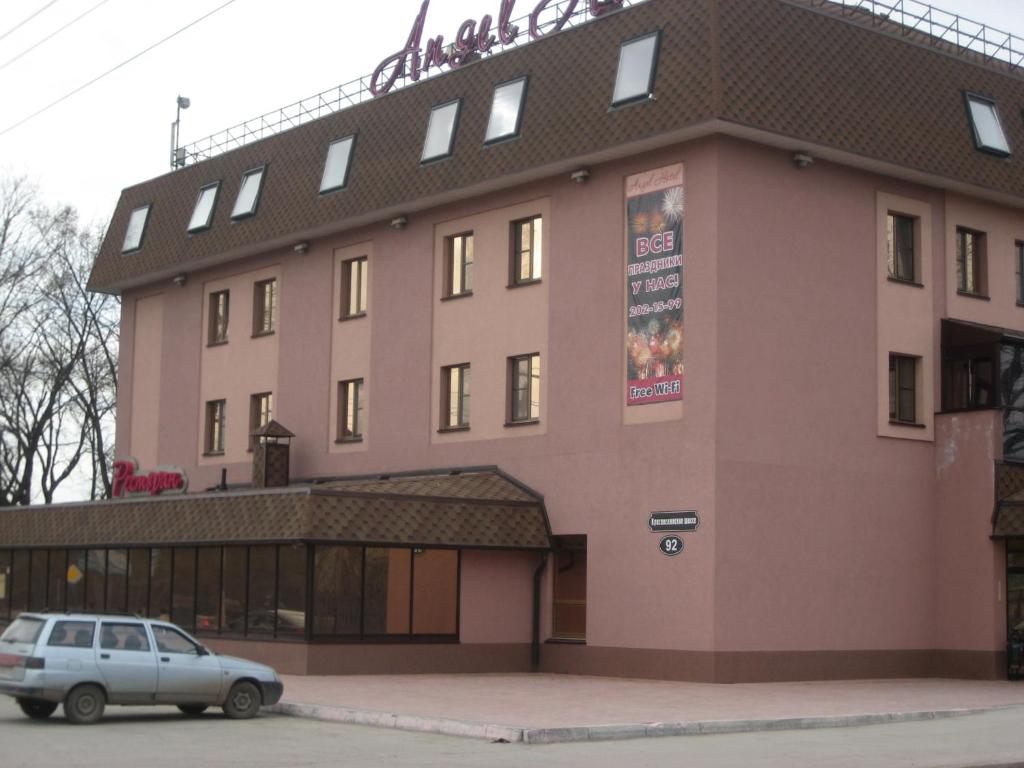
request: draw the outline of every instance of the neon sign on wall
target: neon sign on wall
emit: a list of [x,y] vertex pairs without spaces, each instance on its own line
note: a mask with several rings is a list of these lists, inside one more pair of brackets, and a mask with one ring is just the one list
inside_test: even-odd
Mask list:
[[184,493],[187,488],[187,477],[184,471],[178,468],[166,468],[154,470],[147,473],[138,474],[138,464],[134,459],[114,461],[113,466],[114,471],[112,493],[113,498],[120,498],[131,495],[158,495],[166,493]]
[[[430,0],[424,0],[405,46],[400,50],[380,63],[373,73],[370,84],[370,92],[376,97],[391,90],[400,78],[407,77],[416,81],[432,67],[445,67],[456,68],[465,63],[473,54],[486,53],[496,44],[508,45],[514,42],[522,32],[511,22],[516,0],[502,0],[497,19],[488,14],[479,20],[469,19],[461,24],[451,44],[446,45],[444,35],[428,38],[424,47],[422,40]],[[530,15],[528,34],[532,41],[562,30],[576,12],[581,0],[570,0],[550,26],[542,29],[541,16],[558,0],[540,0]],[[582,0],[588,4],[590,15],[596,18],[621,7],[624,0]]]

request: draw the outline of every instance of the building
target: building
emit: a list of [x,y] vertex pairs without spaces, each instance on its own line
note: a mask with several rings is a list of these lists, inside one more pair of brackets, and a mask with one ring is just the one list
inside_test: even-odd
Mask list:
[[427,36],[422,13],[405,50],[380,72],[373,87],[387,91],[389,73],[460,55],[463,65],[292,129],[195,162],[123,191],[90,285],[123,296],[117,447],[124,492],[161,494],[0,514],[0,568],[7,570],[2,614],[44,605],[119,608],[170,616],[219,648],[271,661],[287,672],[559,671],[723,682],[897,676],[1006,677],[1008,640],[1024,621],[1024,138],[1021,40],[924,19],[909,0],[890,18],[825,0],[652,0],[578,5],[578,24],[492,56],[475,49],[511,35],[507,11],[463,29],[463,46],[447,50]]

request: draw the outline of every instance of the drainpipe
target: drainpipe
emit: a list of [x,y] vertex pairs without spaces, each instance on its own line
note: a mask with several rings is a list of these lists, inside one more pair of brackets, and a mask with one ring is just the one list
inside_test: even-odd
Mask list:
[[536,670],[540,663],[540,610],[542,577],[546,567],[548,558],[548,552],[543,552],[539,563],[534,573],[532,638],[531,657],[532,667]]

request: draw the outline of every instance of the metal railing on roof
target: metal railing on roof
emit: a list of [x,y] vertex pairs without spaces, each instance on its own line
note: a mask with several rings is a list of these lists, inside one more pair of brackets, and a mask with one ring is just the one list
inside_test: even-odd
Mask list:
[[[370,89],[371,74],[314,95],[274,111],[261,115],[179,148],[177,158],[178,167],[196,163],[299,126],[373,99]],[[549,5],[542,17],[542,28],[547,27],[569,10],[569,5],[575,5],[563,29],[578,27],[596,20],[589,15],[589,3],[576,0],[560,0]],[[520,33],[512,42],[504,44],[497,40],[487,53],[474,54],[481,58],[488,58],[511,48],[521,47],[532,42],[528,29],[530,16],[526,15],[511,21],[520,28]],[[432,67],[420,74],[419,81],[438,76],[450,70]],[[408,74],[398,78],[392,90],[397,90],[415,83]],[[648,0],[623,0],[623,8],[642,4]]]
[[795,4],[814,7],[833,12],[862,25],[873,27],[890,34],[912,38],[916,41],[946,52],[964,56],[977,63],[995,65],[1010,71],[1019,71],[1024,63],[1024,38],[1000,30],[916,0],[787,0]]

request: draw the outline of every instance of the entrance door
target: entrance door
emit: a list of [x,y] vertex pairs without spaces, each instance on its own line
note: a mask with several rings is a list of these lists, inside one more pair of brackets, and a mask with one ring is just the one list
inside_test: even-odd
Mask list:
[[585,535],[555,537],[554,558],[552,640],[584,641],[586,637],[587,550]]

